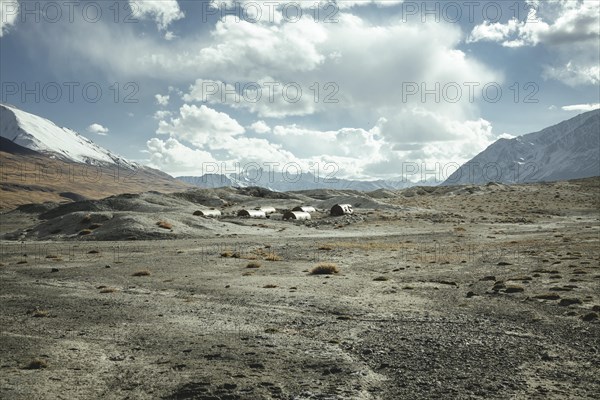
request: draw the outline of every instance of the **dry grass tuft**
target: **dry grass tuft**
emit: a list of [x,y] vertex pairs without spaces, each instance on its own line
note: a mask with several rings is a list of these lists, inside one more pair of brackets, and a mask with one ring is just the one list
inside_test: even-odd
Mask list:
[[247,264],[246,268],[253,269],[260,268],[261,266],[262,265],[258,262],[251,262]]
[[387,281],[390,279],[387,277],[383,276],[379,276],[375,278],[374,277],[373,281]]
[[90,214],[86,214],[82,219],[80,222],[83,224],[85,224],[90,223],[92,219],[92,215]]
[[28,364],[25,368],[26,369],[40,369],[47,368],[48,366],[47,362],[45,360],[39,359],[35,359],[31,361]]
[[20,265],[29,263],[25,260],[20,260],[22,261],[18,261],[16,264]]
[[147,270],[140,270],[133,273],[132,276],[139,277],[143,276],[147,276],[151,275],[151,272]]
[[329,245],[322,245],[317,249],[320,250],[329,251],[333,250],[333,247]]
[[336,274],[340,272],[340,270],[337,264],[331,263],[320,263],[310,271],[310,274],[315,275],[331,275]]
[[88,235],[89,235],[93,233],[93,231],[89,229],[84,229],[82,230],[77,234],[81,236]]
[[88,254],[98,254],[101,252],[98,250],[95,249],[88,251]]
[[108,287],[107,287],[100,289],[100,293],[112,293],[117,292],[117,289]]
[[94,223],[90,225],[89,228],[90,229],[92,230],[100,228],[103,225],[99,223]]
[[223,258],[231,258],[233,255],[234,254],[230,251],[225,251],[220,254],[220,256]]
[[280,261],[284,259],[280,256],[273,253],[270,254],[265,257],[266,262],[267,261]]
[[173,227],[174,226],[170,223],[166,221],[162,221],[162,220],[157,222],[157,226],[164,229],[172,229]]
[[271,284],[266,284],[268,285],[264,285],[263,288],[277,288],[278,286],[279,285]]

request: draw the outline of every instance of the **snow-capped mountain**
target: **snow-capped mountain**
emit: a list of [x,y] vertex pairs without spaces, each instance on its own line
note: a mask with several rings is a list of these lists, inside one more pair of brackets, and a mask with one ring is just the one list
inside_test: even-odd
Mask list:
[[49,120],[8,105],[0,104],[0,136],[18,145],[63,161],[83,163],[97,165],[110,165],[114,164],[124,168],[134,169],[139,168],[139,164],[127,160],[99,146],[71,129],[59,127]]
[[[98,199],[122,193],[138,193],[150,191],[171,192],[187,190],[189,186],[165,173],[127,160],[97,145],[90,140],[67,128],[60,128],[47,119],[22,111],[13,106],[0,104],[0,160],[2,164],[2,181],[0,185],[0,209],[11,209],[23,204],[49,202],[61,202],[86,199]],[[93,171],[90,175],[90,165]]]
[[320,177],[314,175],[309,173],[305,173],[298,175],[285,175],[282,173],[269,173],[266,171],[253,171],[246,174],[231,174],[227,175],[219,174],[206,174],[198,177],[192,176],[184,176],[176,178],[188,184],[205,188],[232,187],[246,187],[257,186],[280,192],[319,189],[354,190],[368,192],[380,189],[397,190],[402,189],[416,185],[428,186],[438,184],[434,181],[415,183],[405,179],[391,180],[381,180],[367,181]]
[[462,166],[445,181],[442,185],[471,184],[484,184],[492,181],[511,184],[520,183],[565,180],[600,176],[600,109],[584,113],[543,130],[511,139],[500,139]]

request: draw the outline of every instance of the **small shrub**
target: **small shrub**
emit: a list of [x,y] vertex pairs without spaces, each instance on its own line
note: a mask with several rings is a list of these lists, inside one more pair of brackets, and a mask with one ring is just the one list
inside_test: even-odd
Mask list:
[[262,267],[261,266],[261,264],[257,262],[251,262],[247,264],[246,268],[254,269]]
[[88,250],[88,254],[98,254],[100,253],[99,250],[94,249],[89,251]]
[[132,276],[139,277],[143,276],[147,276],[151,275],[150,271],[146,270],[140,270],[133,273]]
[[55,259],[59,257],[56,255],[48,255],[47,254],[46,259]]
[[323,245],[319,247],[318,250],[330,251],[334,249],[331,246],[327,245]]
[[333,263],[320,263],[310,271],[310,274],[315,275],[331,275],[339,273],[340,271],[337,265]]
[[45,360],[39,359],[35,359],[31,361],[30,361],[28,365],[24,368],[27,369],[40,369],[47,368],[48,366],[47,362]]
[[36,309],[32,314],[33,317],[40,318],[48,317],[50,313],[46,310],[42,310]]
[[92,234],[93,231],[89,229],[84,229],[82,230],[77,234],[81,236],[88,235]]
[[20,265],[29,263],[25,260],[20,260],[22,261],[18,261],[16,264]]
[[170,223],[166,221],[159,221],[158,223],[157,221],[157,226],[164,229],[169,229],[169,230],[173,228],[173,225]]
[[266,284],[268,285],[264,285],[263,288],[277,288],[278,286],[279,285],[270,284]]
[[98,223],[94,223],[90,225],[89,228],[90,229],[92,230],[100,228],[103,225]]
[[86,214],[82,219],[80,222],[83,224],[85,224],[90,223],[92,219],[92,215],[90,214]]
[[265,260],[270,261],[279,261],[283,260],[283,258],[273,253],[271,253],[265,257]]
[[225,251],[220,254],[220,256],[223,258],[231,258],[233,255],[234,254],[230,251]]
[[117,291],[115,288],[112,288],[106,287],[102,289],[101,288],[100,293],[104,294],[109,293],[113,293]]
[[373,281],[388,281],[389,279],[389,278],[384,276],[380,276],[375,278],[374,277]]

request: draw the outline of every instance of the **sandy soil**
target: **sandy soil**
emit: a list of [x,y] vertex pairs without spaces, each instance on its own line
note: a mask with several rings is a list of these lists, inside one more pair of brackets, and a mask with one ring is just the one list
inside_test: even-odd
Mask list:
[[[170,210],[136,209],[124,234],[131,240],[101,241],[110,224],[104,221],[105,232],[78,236],[79,226],[65,233],[65,227],[89,211],[57,212],[41,222],[31,211],[2,214],[2,233],[12,232],[2,243],[0,313],[0,399],[414,399],[418,398],[503,399],[594,399],[600,391],[600,253],[600,178],[540,185],[413,189],[396,193],[378,192],[369,195],[382,207],[357,209],[357,216],[334,219],[318,213],[313,221],[243,220],[228,216],[220,220],[185,221],[194,207],[166,202]],[[152,229],[156,218],[169,219],[176,225],[157,240],[141,240],[140,231]],[[340,272],[332,275],[311,275],[309,271],[320,263],[336,264]],[[318,196],[306,193],[275,201],[292,206]],[[239,198],[222,209],[276,200]],[[99,214],[122,218],[121,211],[100,207]],[[49,237],[49,220],[64,230]]]

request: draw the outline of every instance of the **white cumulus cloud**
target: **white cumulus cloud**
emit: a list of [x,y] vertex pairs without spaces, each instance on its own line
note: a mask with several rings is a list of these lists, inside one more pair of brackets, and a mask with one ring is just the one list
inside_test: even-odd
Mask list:
[[108,134],[109,130],[109,129],[97,123],[93,123],[95,124],[92,124],[87,127],[87,131],[90,133],[96,134],[104,136]]
[[180,109],[179,116],[170,119],[170,121],[160,120],[157,133],[162,134],[168,134],[179,140],[185,140],[197,146],[210,145],[214,146],[219,142],[228,140],[235,136],[240,135],[246,131],[237,121],[225,113],[217,111],[204,105],[199,106],[184,104]]
[[250,125],[249,128],[255,132],[259,134],[263,134],[266,133],[271,132],[271,129],[265,121],[259,120]]
[[10,27],[14,25],[18,17],[19,13],[19,4],[17,0],[0,0],[0,37],[2,37],[5,33],[9,31]]
[[600,104],[599,103],[595,103],[593,104],[585,104],[571,105],[560,107],[565,111],[576,111],[583,112],[592,111],[600,108]]
[[185,17],[178,4],[177,0],[130,0],[129,3],[132,8],[133,14],[136,17],[143,19],[153,19],[156,23],[158,28],[163,31],[167,29],[170,24]]
[[600,81],[600,2],[594,1],[572,0],[574,1],[529,2],[536,6],[525,22],[513,18],[506,23],[492,23],[485,21],[479,25],[474,27],[466,42],[471,43],[482,41],[498,42],[505,47],[521,47],[543,45],[556,55],[557,60],[555,64],[544,66],[544,77],[560,81],[570,86],[585,85],[597,85]]
[[164,95],[156,94],[155,97],[157,105],[166,106],[169,104],[170,96],[171,95]]

